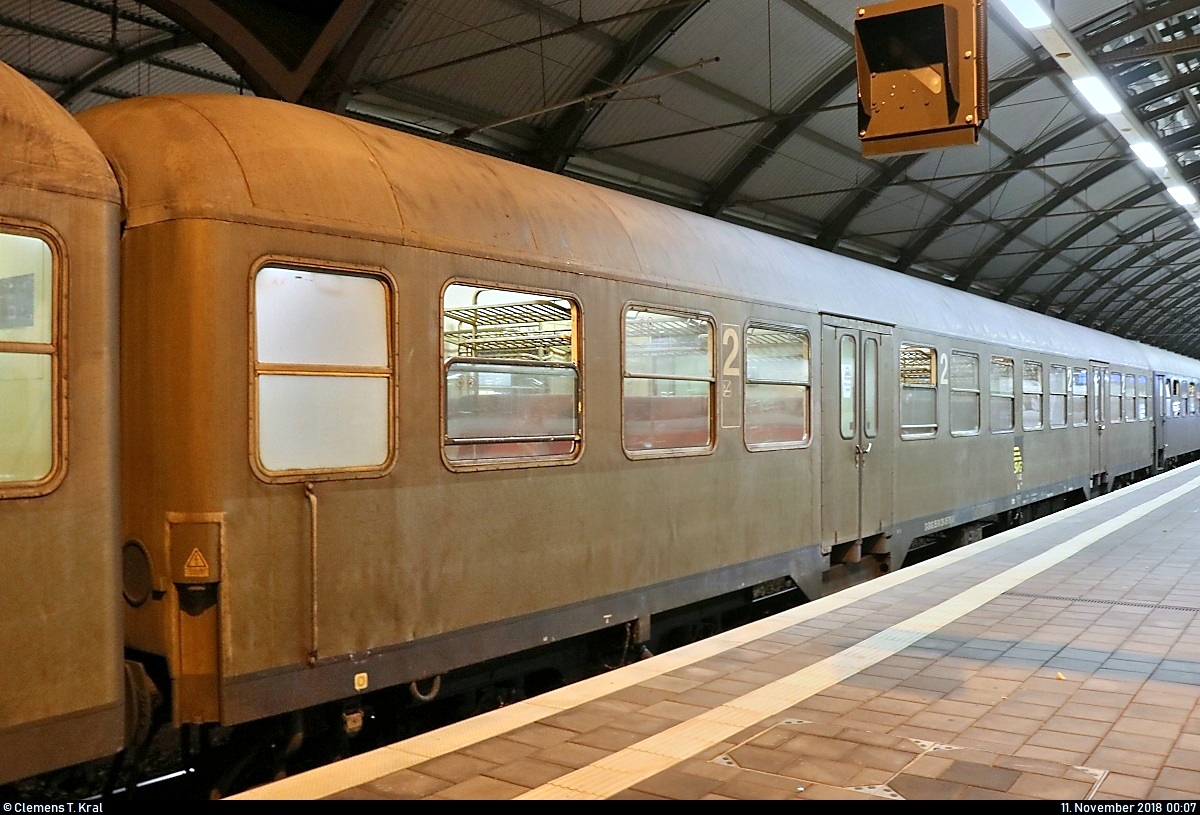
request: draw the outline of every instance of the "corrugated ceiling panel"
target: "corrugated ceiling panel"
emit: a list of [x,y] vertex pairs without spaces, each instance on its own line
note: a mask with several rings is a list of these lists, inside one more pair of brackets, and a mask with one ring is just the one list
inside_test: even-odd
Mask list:
[[[753,131],[748,126],[711,132],[681,138],[626,147],[612,152],[618,155],[633,158],[641,162],[665,168],[668,172],[694,180],[697,189],[706,189],[711,181],[714,167],[720,166],[726,157],[742,149],[746,138]],[[602,158],[609,154],[599,152],[595,157]]]
[[966,219],[945,232],[925,249],[921,257],[954,267],[964,266],[973,258],[977,257],[984,247],[993,241],[1000,232],[993,225],[973,219]]
[[[1128,3],[1124,0],[1056,0],[1054,7],[1056,13],[1072,30],[1101,19],[1126,7]],[[994,5],[1002,5],[1001,2]]]
[[942,202],[925,191],[911,186],[888,187],[854,220],[848,231],[857,234],[867,234],[892,247],[901,248],[916,240],[919,234],[943,208]]
[[[738,193],[737,198],[751,200],[777,197],[782,192],[797,193],[801,196],[779,203],[807,218],[822,220],[838,207],[845,198],[844,190],[853,184],[857,174],[865,176],[856,162],[812,142],[800,153],[790,141],[783,151],[778,152],[750,177]],[[818,194],[827,189],[839,190],[833,197]]]
[[[651,94],[658,97],[658,101],[632,101],[609,104],[603,108],[585,135],[586,144],[593,147],[622,143],[627,141],[725,125],[745,120],[744,112],[719,100],[712,99],[688,83],[667,77],[648,85],[636,95]],[[729,155],[745,147],[749,132],[744,128],[730,128],[696,136],[669,139],[646,146],[655,154],[662,154],[666,160],[677,160],[676,151],[687,153],[687,162],[704,162],[704,168],[694,168],[691,172],[699,177],[711,175]],[[709,144],[702,153],[693,153],[694,146],[702,142]],[[711,152],[717,144],[724,146]],[[703,138],[712,135],[716,140]]]
[[[227,84],[207,80],[159,66],[140,63],[128,67],[99,83],[102,88],[135,95],[151,95],[185,93],[238,93],[238,89]],[[72,104],[71,108],[74,113],[87,109],[79,104]]]
[[835,103],[805,121],[804,127],[846,147],[856,152],[861,152],[861,145],[858,137],[857,106],[840,106]]
[[[695,24],[686,26],[665,44],[659,55],[672,64],[685,65],[702,58],[718,56],[720,63],[704,68],[704,78],[746,98],[766,110],[783,110],[801,91],[805,83],[833,61],[840,64],[853,59],[853,48],[830,33],[814,25],[786,3],[774,0],[769,3],[709,3],[697,16]],[[768,34],[768,9],[770,13],[770,38]]]
[[[497,118],[520,115],[578,95],[589,79],[610,56],[610,50],[581,35],[565,35],[442,68],[436,66],[559,30],[563,26],[545,21],[540,27],[535,16],[515,13],[499,14],[496,4],[454,0],[411,7],[391,30],[397,34],[382,45],[378,56],[371,61],[365,81],[407,87],[496,114]],[[538,125],[540,119],[534,116],[526,124]],[[504,92],[496,93],[502,83]]]
[[786,142],[754,173],[747,179],[740,192],[743,197],[771,197],[796,192],[836,191],[843,195],[852,190],[870,175],[872,168],[864,163],[856,156],[837,151],[799,135],[795,135]]

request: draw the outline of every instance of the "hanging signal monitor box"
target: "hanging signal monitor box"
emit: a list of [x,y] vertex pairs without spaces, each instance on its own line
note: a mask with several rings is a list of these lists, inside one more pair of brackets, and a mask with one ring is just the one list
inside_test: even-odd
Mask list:
[[986,0],[893,0],[856,10],[855,31],[859,110],[859,133],[864,156],[917,152],[937,148],[978,143],[978,129],[987,117]]

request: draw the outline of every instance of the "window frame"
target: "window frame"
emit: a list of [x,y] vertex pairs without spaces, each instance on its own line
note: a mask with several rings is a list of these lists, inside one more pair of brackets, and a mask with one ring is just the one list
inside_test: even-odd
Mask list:
[[[1047,382],[1050,397],[1061,396],[1063,406],[1062,423],[1056,425],[1053,411],[1048,409],[1049,416],[1047,426],[1051,430],[1069,427],[1071,414],[1070,409],[1070,389],[1071,385],[1070,374],[1070,366],[1050,363],[1050,371]],[[1063,392],[1053,391],[1053,369],[1061,369],[1063,373]]]
[[[1107,401],[1107,416],[1105,420],[1110,424],[1123,423],[1122,415],[1124,400],[1124,392],[1125,380],[1123,372],[1110,369],[1107,374],[1107,381],[1105,385],[1107,392],[1104,397]],[[1119,386],[1118,391],[1114,392],[1114,380]]]
[[[812,336],[808,327],[804,326],[756,320],[749,320],[742,325],[741,338],[743,347],[742,368],[744,372],[742,392],[742,437],[745,448],[750,452],[810,448],[813,442],[813,419],[812,414],[813,368],[812,361],[813,349]],[[751,384],[771,384],[805,388],[806,414],[806,439],[802,442],[774,442],[750,443],[746,435],[748,423],[747,396]],[[749,362],[750,350],[748,338],[749,332],[754,329],[759,329],[786,332],[803,335],[805,339],[807,349],[808,381],[804,383],[751,379]],[[622,355],[622,367],[624,364],[624,355]],[[624,426],[622,415],[622,431]]]
[[[1089,412],[1091,408],[1088,403],[1092,390],[1092,375],[1087,367],[1068,366],[1068,422],[1071,427],[1088,427],[1091,417]],[[1082,400],[1082,410],[1080,414],[1083,418],[1082,422],[1074,421],[1076,402],[1073,400]],[[1084,382],[1082,393],[1076,393],[1078,373],[1084,374]]]
[[[621,449],[629,460],[637,460],[688,457],[713,455],[719,442],[717,415],[717,322],[713,313],[702,309],[690,309],[661,305],[639,300],[626,301],[621,310],[619,319],[620,351],[620,379],[619,388]],[[707,381],[709,389],[709,408],[708,412],[709,444],[704,447],[687,447],[655,448],[644,450],[629,450],[626,440],[625,382],[629,379],[674,379],[680,381]],[[710,374],[707,380],[700,377],[649,377],[641,375],[629,375],[627,370],[626,325],[630,309],[690,319],[698,319],[706,323],[709,329],[709,352]]]
[[[896,368],[898,408],[897,415],[898,434],[901,440],[919,440],[936,438],[939,434],[941,422],[938,413],[939,392],[938,367],[941,350],[931,342],[913,341],[902,341],[897,344]],[[909,430],[908,427],[925,427],[925,425],[915,426],[904,425],[903,406],[905,388],[924,389],[933,390],[934,415],[932,428],[928,430]],[[901,359],[906,347],[920,348],[932,352],[931,385],[910,385],[904,383]]]
[[[989,429],[991,434],[1002,434],[1015,433],[1017,425],[1016,398],[1017,393],[1015,371],[1015,358],[991,354],[989,358],[989,387],[988,391],[989,397]],[[1011,371],[1012,387],[1012,395],[997,395],[994,391],[992,385],[994,369],[997,363],[1003,364],[1007,363]],[[1002,399],[1009,401],[1012,420],[1010,426],[997,429],[993,423],[993,400]]]
[[[65,479],[68,467],[68,442],[69,434],[67,401],[69,364],[68,349],[68,328],[70,260],[63,239],[48,225],[6,217],[0,220],[0,232],[14,236],[38,239],[45,243],[50,253],[50,284],[51,290],[50,343],[0,342],[0,352],[50,356],[50,447],[51,461],[49,472],[35,480],[0,482],[0,500],[20,498],[42,497],[55,491]],[[115,355],[118,349],[114,348],[109,351]]]
[[[950,434],[953,437],[969,437],[981,435],[982,427],[982,396],[981,373],[981,355],[976,352],[951,348],[948,364],[948,373]],[[974,393],[976,400],[975,405],[976,418],[975,429],[968,431],[954,429],[955,425],[954,397],[955,393]],[[954,356],[973,358],[975,362],[976,380],[974,389],[956,387],[954,383]]]
[[[498,280],[473,277],[452,277],[444,282],[439,291],[436,305],[438,325],[437,342],[439,390],[438,447],[444,466],[452,472],[468,472],[533,468],[574,465],[583,457],[586,440],[584,429],[585,413],[583,313],[582,299],[576,293],[552,288],[531,286]],[[531,367],[573,367],[576,373],[575,408],[577,439],[573,452],[569,455],[538,456],[469,460],[450,459],[446,453],[448,402],[447,377],[452,364],[466,362],[482,362],[503,365],[506,361],[462,356],[445,357],[444,351],[446,342],[444,320],[445,299],[448,289],[455,285],[466,286],[505,292],[522,293],[569,301],[573,306],[573,366],[567,366],[554,363],[531,363]],[[523,365],[521,361],[509,360],[508,364]]]
[[[399,380],[397,359],[398,327],[398,288],[394,277],[386,268],[342,263],[303,257],[271,255],[260,258],[251,266],[248,281],[248,340],[247,345],[249,365],[248,418],[249,462],[256,477],[269,484],[281,484],[379,478],[387,476],[393,469],[397,460]],[[302,272],[373,279],[384,284],[386,305],[387,357],[387,453],[382,464],[331,468],[312,468],[276,471],[266,467],[260,458],[258,377],[316,368],[337,375],[338,366],[301,364],[280,365],[271,363],[260,364],[258,357],[257,300],[256,286],[258,274],[268,267],[290,269]],[[274,365],[282,370],[271,370]]]
[[[1036,360],[1022,359],[1022,375],[1021,382],[1022,404],[1022,419],[1021,426],[1023,432],[1034,432],[1043,430],[1047,427],[1046,412],[1046,376],[1045,365],[1040,361]],[[1039,421],[1037,425],[1032,427],[1025,424],[1025,397],[1034,395],[1038,396],[1038,411]],[[1025,365],[1035,365],[1038,369],[1038,385],[1040,390],[1032,393],[1026,390]]]

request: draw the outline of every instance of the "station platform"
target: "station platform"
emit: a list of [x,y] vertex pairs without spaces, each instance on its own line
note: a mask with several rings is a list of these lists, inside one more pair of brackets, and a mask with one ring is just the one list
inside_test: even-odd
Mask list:
[[234,796],[243,799],[979,799],[1092,800],[1200,799],[1200,463],[1195,463],[781,614],[472,719]]

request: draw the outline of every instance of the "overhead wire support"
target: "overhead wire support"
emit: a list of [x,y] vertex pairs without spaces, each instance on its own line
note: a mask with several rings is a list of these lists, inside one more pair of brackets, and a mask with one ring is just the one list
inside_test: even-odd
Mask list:
[[456,138],[467,138],[480,132],[531,118],[577,104],[591,105],[598,103],[606,104],[617,100],[609,98],[621,91],[665,78],[689,72],[719,61],[719,56],[702,59],[683,67],[613,86],[600,91],[590,93],[498,121],[482,125],[457,129],[450,135]]
[[555,38],[578,33],[629,18],[651,14],[677,7],[691,4],[696,0],[671,0],[663,3],[594,20],[580,22],[555,31],[471,54],[445,62],[367,83],[355,89],[361,90],[400,81],[515,49],[523,48]]

